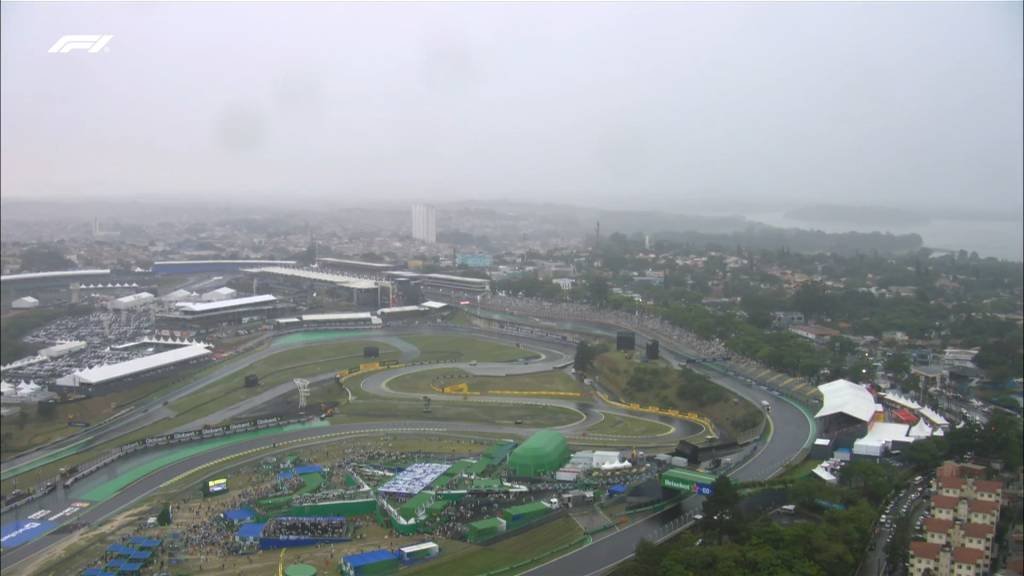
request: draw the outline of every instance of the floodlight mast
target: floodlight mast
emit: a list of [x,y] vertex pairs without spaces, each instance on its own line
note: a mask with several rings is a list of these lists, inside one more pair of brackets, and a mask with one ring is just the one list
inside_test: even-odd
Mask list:
[[300,411],[306,408],[309,395],[309,388],[310,380],[299,378],[294,378],[293,383],[297,386],[299,397],[299,404],[298,406]]

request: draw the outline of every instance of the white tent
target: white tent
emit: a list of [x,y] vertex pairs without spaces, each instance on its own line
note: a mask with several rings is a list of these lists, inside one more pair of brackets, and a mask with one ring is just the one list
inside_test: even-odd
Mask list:
[[18,309],[26,309],[35,308],[39,306],[39,300],[31,296],[25,296],[14,300],[11,304],[11,308]]
[[822,407],[814,417],[821,418],[835,414],[843,413],[864,422],[869,422],[876,411],[876,406],[873,395],[865,386],[841,379],[818,386],[824,401]]

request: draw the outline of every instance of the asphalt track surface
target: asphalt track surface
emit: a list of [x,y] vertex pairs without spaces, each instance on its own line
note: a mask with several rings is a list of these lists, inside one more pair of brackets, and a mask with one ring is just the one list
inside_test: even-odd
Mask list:
[[[124,489],[112,499],[90,506],[75,519],[78,524],[96,525],[113,514],[153,492],[166,483],[190,472],[207,468],[227,458],[253,451],[285,445],[290,447],[347,436],[386,433],[455,433],[494,433],[521,436],[532,431],[528,428],[495,426],[482,424],[422,422],[407,421],[399,423],[371,423],[345,424],[290,432],[217,448],[178,462],[151,474]],[[772,433],[749,461],[732,473],[733,478],[741,480],[768,478],[803,448],[811,433],[810,425],[804,414],[789,402],[729,376],[708,374],[717,382],[758,404],[765,399],[773,403]],[[644,538],[650,539],[665,524],[679,517],[683,510],[689,510],[699,505],[699,498],[689,498],[683,503],[597,540],[593,544],[570,553],[528,572],[532,575],[596,574],[631,556],[637,543]],[[3,553],[3,569],[7,570],[69,537],[67,531],[59,530]],[[271,347],[227,363],[199,381],[207,385],[287,347]],[[131,427],[145,412],[112,423],[99,433],[104,437],[115,437],[142,426]],[[566,358],[545,355],[544,359],[525,365],[500,365],[507,371],[513,369],[548,370]],[[501,335],[499,340],[535,344],[539,341],[525,336]],[[472,366],[467,363],[441,365],[486,371],[498,368],[489,364]],[[173,393],[180,397],[203,386],[191,384]],[[670,350],[662,344],[666,356],[685,357],[685,352]],[[475,331],[460,329],[444,329],[443,331],[482,335]],[[387,334],[378,332],[373,335],[353,336],[368,339]],[[437,369],[437,365],[416,366],[421,370]],[[395,372],[377,373],[374,378]],[[153,401],[162,402],[166,397]]]
[[[769,478],[780,470],[810,442],[813,432],[813,423],[805,412],[789,401],[738,378],[698,365],[688,366],[702,373],[718,384],[759,406],[764,399],[773,406],[769,418],[770,431],[765,439],[759,440],[752,458],[730,473],[731,479],[745,481]],[[656,541],[664,535],[663,527],[679,518],[683,513],[696,511],[702,505],[703,497],[691,496],[678,505],[655,514],[645,519],[596,539],[588,546],[580,548],[524,573],[530,576],[559,576],[570,575],[589,576],[605,573],[617,564],[632,557],[637,544],[642,540]],[[660,339],[661,355],[676,364],[699,355]],[[607,334],[609,328],[637,331],[639,350],[648,336],[645,331],[617,325],[572,321],[574,331],[593,323],[597,334]],[[538,327],[550,327],[558,321],[547,320]],[[517,316],[520,321],[529,321],[529,317]]]

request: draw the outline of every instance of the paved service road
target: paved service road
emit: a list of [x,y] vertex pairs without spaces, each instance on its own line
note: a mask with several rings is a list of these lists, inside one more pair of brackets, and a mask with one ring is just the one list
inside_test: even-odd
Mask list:
[[[409,421],[397,423],[372,423],[344,424],[327,427],[320,427],[261,437],[235,444],[223,446],[174,463],[149,475],[119,492],[112,499],[89,506],[73,521],[77,524],[87,524],[94,525],[156,490],[163,484],[183,474],[202,469],[205,465],[252,450],[267,448],[295,449],[296,445],[354,436],[388,433],[437,434],[451,433],[461,435],[477,433],[495,433],[519,436],[535,431],[527,428],[497,426],[482,424],[440,423],[428,421]],[[6,570],[73,535],[63,530],[58,530],[15,548],[3,551],[3,568]],[[260,453],[252,457],[262,457],[266,453]],[[232,460],[231,464],[241,462]]]
[[[425,422],[345,424],[290,432],[270,437],[262,437],[211,450],[168,466],[127,487],[110,500],[90,506],[75,521],[81,523],[94,524],[152,492],[165,483],[184,473],[202,468],[223,458],[262,448],[330,440],[334,436],[385,433],[497,433],[521,436],[533,432],[530,428],[461,423]],[[716,381],[758,404],[765,398],[773,403],[772,418],[775,424],[763,446],[759,446],[753,457],[733,473],[734,478],[743,480],[769,477],[802,449],[812,434],[811,424],[803,412],[785,400],[726,375],[707,373]],[[601,538],[591,545],[573,552],[529,572],[534,575],[597,574],[631,556],[640,539],[654,539],[663,534],[665,525],[678,520],[680,515],[699,506],[700,498],[693,497],[676,506]],[[4,553],[5,568],[13,566],[70,536],[59,530]],[[227,363],[208,378],[219,379],[281,349],[268,350]],[[384,375],[395,375],[396,371],[376,373],[367,389],[375,393],[396,393],[386,389]],[[546,355],[534,365],[503,365],[506,374],[513,370],[540,369],[548,363],[557,363],[553,356]],[[685,350],[671,350],[663,341],[662,348],[668,356],[685,357]],[[491,365],[475,366],[453,364],[466,369],[478,369],[484,373],[495,368]],[[499,339],[526,342],[531,338],[509,335]],[[433,369],[438,365],[423,365],[420,369]],[[453,329],[458,332],[477,333],[466,329]]]
[[[773,405],[769,418],[771,428],[767,437],[756,447],[753,457],[729,474],[733,479],[743,481],[769,478],[781,469],[813,439],[813,422],[808,414],[791,402],[736,377],[699,365],[689,365],[694,369],[759,406],[763,399]],[[583,547],[525,573],[531,576],[561,576],[566,574],[595,575],[609,571],[615,564],[632,557],[636,546],[641,540],[656,540],[664,534],[664,525],[677,521],[681,514],[697,510],[703,499],[699,497],[689,497],[680,505],[661,512],[641,522],[608,534]],[[660,338],[662,356],[675,363],[697,356]],[[647,338],[644,331],[615,324],[605,324],[594,331],[605,336],[611,328],[617,329],[626,328],[636,331],[639,340]],[[572,329],[578,331],[587,327],[588,322],[572,321]],[[558,321],[552,320],[540,325],[549,328]],[[519,317],[526,324],[529,318]]]

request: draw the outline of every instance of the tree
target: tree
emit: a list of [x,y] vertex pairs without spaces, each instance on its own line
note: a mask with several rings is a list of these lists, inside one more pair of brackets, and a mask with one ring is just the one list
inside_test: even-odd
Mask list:
[[168,526],[171,522],[171,513],[170,504],[164,504],[159,513],[157,517],[157,523],[162,526]]
[[892,539],[887,542],[886,549],[887,561],[890,566],[902,566],[908,561],[908,556],[910,525],[910,516],[903,514],[894,522]]
[[586,340],[580,340],[577,346],[574,362],[574,369],[579,373],[585,373],[593,367],[593,362],[597,355],[597,351],[595,347],[591,346]]
[[906,353],[898,352],[888,357],[884,363],[884,367],[887,372],[892,374],[902,381],[909,377],[911,370],[911,362],[909,357]]
[[712,485],[712,494],[708,496],[703,505],[703,512],[704,518],[702,522],[706,531],[716,536],[718,544],[722,544],[725,538],[733,539],[739,534],[742,524],[738,507],[739,499],[739,493],[728,476],[723,475],[718,477]]
[[56,402],[46,401],[48,402],[41,402],[37,404],[37,414],[40,418],[47,419],[51,419],[55,416],[56,412]]
[[610,292],[609,284],[605,278],[598,276],[594,276],[587,280],[588,292],[588,296],[591,302],[597,306],[601,306],[606,303]]

